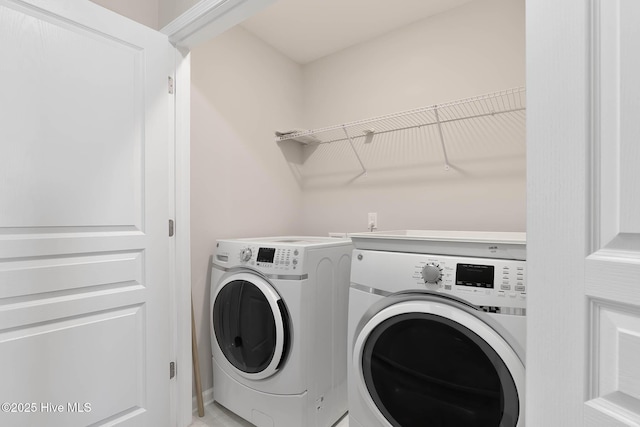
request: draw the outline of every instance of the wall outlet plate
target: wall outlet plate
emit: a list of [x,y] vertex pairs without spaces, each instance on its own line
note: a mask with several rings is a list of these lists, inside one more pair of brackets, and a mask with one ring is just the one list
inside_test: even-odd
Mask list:
[[378,228],[377,225],[377,213],[373,212],[375,213],[368,213],[368,217],[367,228],[371,231],[372,231]]

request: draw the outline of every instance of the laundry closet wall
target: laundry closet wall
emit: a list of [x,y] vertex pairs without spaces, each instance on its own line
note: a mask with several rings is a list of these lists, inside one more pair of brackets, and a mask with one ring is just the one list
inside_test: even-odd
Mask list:
[[[369,174],[357,177],[361,169],[348,144],[341,142],[324,145],[311,152],[302,169],[306,174],[302,202],[303,229],[306,233],[324,235],[329,231],[350,232],[366,230],[368,212],[378,212],[379,229],[440,229],[525,231],[525,149],[524,132],[507,140],[481,134],[488,129],[500,133],[489,122],[480,125],[460,122],[444,133],[452,169],[445,172],[440,143],[435,129],[416,131],[409,142],[399,135],[375,136],[362,155]],[[303,66],[304,126],[311,129],[339,124],[521,86],[525,84],[525,0],[476,0]]]
[[192,284],[203,389],[212,387],[212,377],[209,317],[209,259],[214,252],[216,239],[297,234],[301,232],[300,209],[301,191],[278,147],[273,141],[274,130],[277,125],[292,126],[301,121],[301,70],[299,66],[240,27],[236,27],[191,51],[191,246]]
[[119,14],[127,17],[142,24],[154,29],[159,29],[159,0],[138,0],[134,1],[128,0],[90,0],[93,2],[101,6]]
[[200,0],[156,0],[159,5],[159,14],[158,18],[159,22],[159,28],[162,28],[188,10],[193,6],[197,4]]
[[90,0],[93,2],[124,16],[155,29],[161,29],[187,11],[193,6],[197,4],[200,0],[137,0],[133,1],[129,0]]

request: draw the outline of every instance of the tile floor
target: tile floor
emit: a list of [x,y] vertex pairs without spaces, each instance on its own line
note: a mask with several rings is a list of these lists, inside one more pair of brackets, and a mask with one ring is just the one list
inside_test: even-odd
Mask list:
[[[216,403],[212,403],[205,406],[205,415],[201,418],[196,415],[194,415],[192,424],[188,427],[253,427],[253,425]],[[334,427],[348,427],[348,416],[345,415]]]

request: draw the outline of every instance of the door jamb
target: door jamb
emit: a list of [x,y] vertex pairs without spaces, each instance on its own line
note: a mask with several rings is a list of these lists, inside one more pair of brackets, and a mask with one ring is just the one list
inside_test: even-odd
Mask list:
[[159,31],[167,36],[174,48],[174,122],[173,126],[174,148],[172,155],[174,171],[173,183],[169,183],[174,194],[175,247],[174,256],[175,269],[170,291],[176,313],[171,318],[173,337],[172,355],[179,369],[175,387],[172,387],[173,406],[175,410],[176,427],[185,427],[192,423],[192,373],[193,369],[191,350],[191,275],[190,248],[190,49],[209,40],[241,22],[276,0],[201,0]]

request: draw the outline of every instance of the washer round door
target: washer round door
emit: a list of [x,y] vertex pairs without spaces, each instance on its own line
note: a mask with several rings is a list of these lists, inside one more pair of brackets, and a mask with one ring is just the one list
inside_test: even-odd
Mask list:
[[263,379],[275,374],[286,357],[288,351],[290,334],[287,310],[282,300],[276,291],[265,279],[251,273],[236,273],[227,278],[217,287],[212,312],[212,324],[217,345],[226,360],[239,375],[251,379]]
[[523,425],[519,415],[523,414],[525,367],[516,353],[500,334],[480,318],[484,315],[472,314],[472,309],[461,304],[417,299],[392,304],[381,310],[365,323],[356,336],[352,362],[358,374],[358,389],[371,410],[383,425],[398,427],[514,427]]

